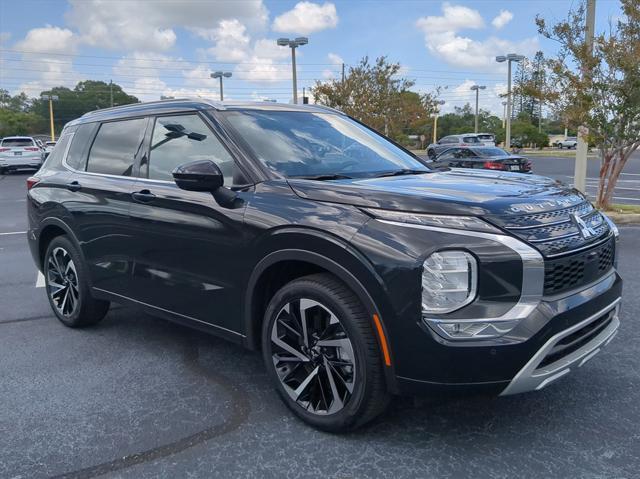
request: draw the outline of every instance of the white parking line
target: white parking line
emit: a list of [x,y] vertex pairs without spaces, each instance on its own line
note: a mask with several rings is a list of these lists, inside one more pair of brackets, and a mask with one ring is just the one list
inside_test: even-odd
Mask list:
[[45,279],[43,275],[40,271],[38,271],[37,276],[35,287],[38,288],[44,287],[45,285]]
[[0,233],[0,236],[11,235],[25,234],[28,232],[26,231],[20,231],[16,232],[6,232]]

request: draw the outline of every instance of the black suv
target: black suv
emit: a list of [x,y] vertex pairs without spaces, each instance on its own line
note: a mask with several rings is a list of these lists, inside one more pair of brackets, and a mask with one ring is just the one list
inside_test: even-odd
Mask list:
[[613,338],[619,325],[618,314],[622,282],[615,269],[617,228],[579,193],[543,177],[477,170],[431,171],[424,161],[346,115],[323,107],[252,103],[218,103],[201,100],[171,100],[92,112],[66,126],[53,153],[36,176],[28,180],[29,243],[35,262],[46,278],[46,290],[54,313],[66,326],[79,327],[100,322],[112,302],[139,306],[152,313],[235,341],[251,349],[261,349],[268,372],[286,405],[307,423],[335,432],[359,426],[382,412],[392,394],[422,394],[445,387],[461,390],[469,387],[505,395],[540,389],[581,366]]

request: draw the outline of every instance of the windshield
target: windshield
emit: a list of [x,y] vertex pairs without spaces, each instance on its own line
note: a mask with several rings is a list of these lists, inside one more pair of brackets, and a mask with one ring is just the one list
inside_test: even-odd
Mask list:
[[12,138],[14,139],[6,139],[2,140],[2,146],[7,147],[24,147],[33,146],[33,141],[30,139],[16,138]]
[[510,156],[507,152],[501,149],[496,147],[497,148],[475,148],[474,150],[479,156],[486,157],[495,157]]
[[223,113],[226,119],[252,150],[255,155],[266,167],[287,177],[336,176],[353,178],[358,177],[370,177],[389,172],[406,171],[426,172],[430,171],[423,163],[374,132],[347,117],[338,114],[330,113],[275,111],[232,111]]

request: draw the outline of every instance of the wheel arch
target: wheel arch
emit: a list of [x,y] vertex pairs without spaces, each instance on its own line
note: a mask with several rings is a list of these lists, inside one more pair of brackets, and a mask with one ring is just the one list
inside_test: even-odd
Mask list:
[[[387,349],[391,361],[385,368],[387,384],[390,389],[395,382],[393,372],[393,356],[384,323],[385,311],[389,311],[386,301],[386,293],[381,279],[364,257],[347,244],[336,244],[336,240],[324,238],[329,244],[333,243],[333,247],[324,246],[322,254],[313,249],[292,247],[273,250],[262,257],[253,270],[247,285],[243,318],[243,331],[245,335],[245,344],[249,349],[256,350],[260,348],[262,322],[266,305],[276,291],[286,283],[296,278],[319,272],[327,272],[333,275],[348,286],[362,302],[371,319],[371,328],[378,341],[382,357],[383,349]],[[381,330],[378,330],[373,315],[377,315]],[[287,268],[297,268],[293,274],[286,274]],[[272,281],[281,272],[285,272],[284,276],[278,280]]]
[[56,217],[47,217],[42,222],[40,226],[40,231],[38,235],[37,242],[38,259],[40,268],[42,271],[44,264],[44,257],[48,246],[55,237],[65,235],[73,242],[78,249],[80,255],[84,262],[84,254],[78,240],[71,227],[61,219]]

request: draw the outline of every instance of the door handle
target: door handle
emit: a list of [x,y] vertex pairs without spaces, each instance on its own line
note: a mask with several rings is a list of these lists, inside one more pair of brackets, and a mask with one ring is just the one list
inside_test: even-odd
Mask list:
[[130,195],[134,198],[133,199],[139,202],[146,203],[153,201],[156,197],[156,195],[151,192],[151,191],[147,189],[143,189],[143,190],[135,192],[134,192]]
[[79,182],[77,181],[73,181],[69,183],[66,186],[69,191],[76,192],[80,190],[82,188]]

